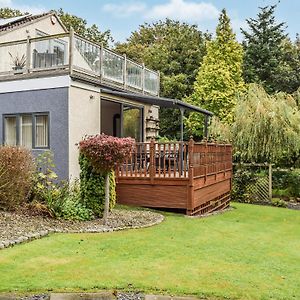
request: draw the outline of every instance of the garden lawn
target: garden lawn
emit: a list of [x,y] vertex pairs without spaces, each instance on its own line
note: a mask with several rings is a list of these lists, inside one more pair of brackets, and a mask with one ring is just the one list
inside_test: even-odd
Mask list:
[[178,295],[191,294],[213,299],[300,299],[300,211],[234,203],[235,210],[219,215],[203,218],[190,218],[174,214],[166,214],[166,220],[159,225],[150,228],[101,234],[55,234],[36,241],[0,251],[0,292],[18,291],[25,292],[85,290],[92,291],[107,289],[141,290],[147,292]]

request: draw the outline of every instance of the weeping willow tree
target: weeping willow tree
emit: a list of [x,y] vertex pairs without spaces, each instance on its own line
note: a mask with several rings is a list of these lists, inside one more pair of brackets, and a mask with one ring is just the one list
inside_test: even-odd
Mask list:
[[290,157],[300,153],[300,113],[296,101],[291,95],[283,93],[279,93],[269,96],[261,86],[254,84],[250,84],[247,92],[238,102],[234,112],[235,116],[235,122],[230,126],[225,124],[217,120],[214,120],[211,127],[211,132],[212,136],[219,140],[231,140],[234,146],[235,154],[245,161],[268,162],[277,162],[284,157]]

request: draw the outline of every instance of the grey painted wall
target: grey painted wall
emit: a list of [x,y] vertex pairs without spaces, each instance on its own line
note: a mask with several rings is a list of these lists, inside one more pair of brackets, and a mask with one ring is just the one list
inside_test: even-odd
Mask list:
[[[51,89],[30,91],[26,91],[6,93],[0,93],[0,143],[3,144],[3,114],[22,113],[28,113],[49,112],[49,116],[50,134],[49,139],[50,145],[50,149],[54,154],[54,161],[56,165],[56,171],[60,179],[68,179],[69,175],[68,160],[69,162],[68,147],[68,142],[69,138],[68,133],[68,88],[58,88],[56,89]],[[36,155],[44,150],[33,150],[33,153]]]

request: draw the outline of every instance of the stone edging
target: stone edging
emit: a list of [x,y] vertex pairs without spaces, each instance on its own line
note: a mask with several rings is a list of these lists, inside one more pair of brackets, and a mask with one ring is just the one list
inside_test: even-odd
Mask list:
[[97,231],[96,229],[90,230],[65,230],[55,229],[45,230],[33,233],[27,234],[16,239],[8,241],[0,241],[0,250],[6,248],[11,247],[15,245],[23,243],[28,242],[48,236],[49,234],[56,233],[101,233],[117,231],[125,230],[130,229],[138,229],[150,227],[154,226],[160,223],[164,220],[164,216],[160,214],[156,213],[158,216],[157,220],[153,222],[146,224],[138,226],[128,226],[111,228],[109,227],[105,227],[103,224]]

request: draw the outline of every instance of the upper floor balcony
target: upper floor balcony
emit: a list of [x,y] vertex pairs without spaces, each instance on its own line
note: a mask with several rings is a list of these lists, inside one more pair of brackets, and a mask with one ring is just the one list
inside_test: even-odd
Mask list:
[[104,47],[94,43],[72,32],[60,34],[36,37],[0,43],[0,80],[8,80],[15,78],[26,77],[26,74],[35,74],[42,77],[47,73],[56,73],[60,70],[64,70],[71,75],[81,75],[94,80],[104,85],[115,86],[123,89],[157,96],[159,95],[160,81],[159,73],[149,69],[142,65],[135,62]]

